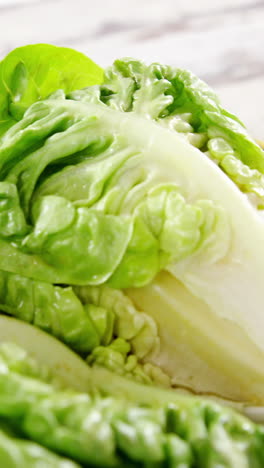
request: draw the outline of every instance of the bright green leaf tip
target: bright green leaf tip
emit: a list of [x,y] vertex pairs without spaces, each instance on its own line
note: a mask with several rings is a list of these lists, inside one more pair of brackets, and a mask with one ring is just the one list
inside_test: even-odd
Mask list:
[[26,109],[36,101],[44,99],[61,88],[65,93],[96,84],[100,84],[103,80],[103,70],[85,55],[72,49],[64,47],[60,47],[48,44],[33,44],[14,49],[4,58],[0,64],[0,134],[14,122],[22,117]]

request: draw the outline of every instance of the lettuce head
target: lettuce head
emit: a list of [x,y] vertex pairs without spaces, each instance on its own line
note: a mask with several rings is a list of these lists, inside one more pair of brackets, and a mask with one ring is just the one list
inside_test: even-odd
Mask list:
[[16,49],[0,63],[0,274],[0,307],[2,312],[33,324],[58,338],[80,355],[94,369],[106,368],[121,378],[126,377],[130,385],[139,382],[152,386],[165,387],[259,405],[264,403],[263,285],[264,273],[264,154],[260,147],[252,140],[241,122],[222,107],[215,93],[203,82],[188,71],[158,64],[147,65],[135,59],[120,59],[104,71],[77,52],[44,45]]

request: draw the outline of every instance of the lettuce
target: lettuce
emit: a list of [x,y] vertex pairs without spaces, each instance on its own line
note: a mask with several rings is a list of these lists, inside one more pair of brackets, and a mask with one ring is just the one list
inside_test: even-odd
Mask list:
[[[43,463],[50,467],[78,467],[72,461],[77,461],[81,466],[112,467],[166,466],[191,468],[194,464],[198,468],[211,467],[236,468],[261,467],[263,463],[263,428],[230,409],[221,407],[217,403],[192,396],[180,395],[171,391],[148,387],[127,380],[101,368],[90,368],[76,355],[54,338],[29,325],[13,319],[0,317],[0,417],[2,421],[0,436],[0,456],[6,467],[25,466],[32,468]],[[17,344],[5,341],[10,335]],[[59,456],[68,457],[64,461]],[[23,340],[26,346],[21,347]]]
[[[57,337],[80,355],[96,371],[103,366],[123,378],[148,384],[153,392],[155,386],[173,387],[259,405],[264,402],[262,283],[264,272],[262,241],[264,234],[263,204],[264,190],[264,153],[250,137],[243,125],[237,118],[222,108],[216,95],[201,81],[189,72],[157,64],[147,65],[132,59],[118,60],[105,71],[103,83],[101,69],[80,54],[49,46],[40,45],[19,49],[11,54],[0,64],[3,116],[0,144],[0,301],[2,311],[31,323]],[[56,66],[47,69],[46,62],[55,60]]]
[[90,85],[97,84],[101,82],[103,78],[103,72],[101,68],[84,55],[72,49],[45,44],[36,44],[17,48],[8,54],[0,64],[0,134],[22,117],[26,109],[34,102],[45,98],[61,89],[68,92]]

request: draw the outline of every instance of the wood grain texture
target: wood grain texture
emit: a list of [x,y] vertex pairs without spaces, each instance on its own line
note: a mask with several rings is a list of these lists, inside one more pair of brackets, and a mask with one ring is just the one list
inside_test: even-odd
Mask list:
[[191,69],[217,90],[225,105],[240,116],[256,137],[264,134],[264,113],[263,109],[264,95],[264,0],[201,0],[197,2],[190,0],[135,0],[128,2],[121,0],[46,0],[0,0],[0,57],[15,47],[29,43],[44,42],[74,47],[87,54],[96,61],[104,66],[110,64],[116,57],[133,56],[150,62],[157,61]]

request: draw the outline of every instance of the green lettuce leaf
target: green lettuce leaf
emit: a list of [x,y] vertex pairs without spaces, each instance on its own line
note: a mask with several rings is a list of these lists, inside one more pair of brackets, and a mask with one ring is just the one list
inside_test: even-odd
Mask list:
[[55,286],[47,282],[42,282],[14,274],[0,271],[0,306],[1,310],[22,320],[29,322],[59,338],[71,347],[80,353],[88,353],[102,342],[105,331],[98,324],[99,320],[96,316],[96,312],[84,307],[78,298],[74,293],[71,287],[63,287]]
[[[50,392],[51,387],[60,390],[69,388],[75,391],[94,395],[99,393],[106,396],[115,396],[131,403],[154,407],[160,406],[165,403],[179,403],[186,404],[192,400],[181,391],[173,391],[152,386],[143,385],[133,380],[125,378],[99,365],[91,367],[73,351],[51,335],[29,324],[17,319],[0,315],[0,355],[2,365],[13,372],[41,380],[40,392]],[[240,402],[223,400],[218,401],[232,407],[242,413],[253,415],[258,421],[263,421],[262,407],[252,408],[249,404]],[[206,396],[209,402],[210,396]],[[212,397],[214,402],[216,398]]]
[[7,237],[24,235],[28,232],[29,228],[27,225],[25,218],[24,213],[20,206],[20,201],[18,195],[17,189],[15,185],[5,182],[0,182],[0,233],[1,237]]
[[86,56],[72,49],[45,44],[35,44],[18,48],[9,53],[0,64],[0,134],[17,120],[20,120],[27,108],[34,102],[45,98],[61,89],[68,93],[74,90],[90,85],[98,84],[102,81],[103,73],[102,69]]
[[0,307],[2,311],[19,319],[30,323],[55,336],[87,359],[91,365],[103,365],[121,375],[150,384],[154,383],[161,386],[170,387],[170,379],[159,367],[149,363],[143,363],[143,359],[149,354],[159,348],[159,340],[157,328],[153,319],[135,308],[130,300],[120,291],[105,286],[99,287],[75,287],[73,291],[72,287],[61,287],[5,272],[0,272]]
[[[70,93],[71,98],[87,102],[103,103],[112,108],[125,112],[135,112],[147,118],[155,120],[160,124],[178,132],[194,146],[200,148],[203,153],[213,159],[219,159],[222,151],[221,147],[217,148],[217,144],[228,146],[236,161],[236,165],[220,165],[230,178],[246,193],[256,193],[256,178],[261,187],[256,198],[256,205],[262,208],[263,204],[263,180],[264,165],[263,152],[259,146],[250,138],[243,125],[236,117],[223,109],[216,94],[202,81],[190,72],[156,63],[147,66],[142,62],[131,59],[116,60],[112,66],[106,69],[104,83],[101,85]],[[240,183],[242,172],[247,172],[247,184]],[[215,152],[221,152],[217,158]],[[215,150],[211,151],[213,145]]]
[[[78,356],[72,356],[70,351],[54,339],[28,325],[17,322],[16,329],[22,328],[27,338],[35,334],[40,344],[49,343],[50,353],[45,355],[45,366],[57,359],[69,358],[69,362],[77,362],[78,373],[81,379],[84,373],[89,375],[89,382],[98,392],[80,393],[72,390],[70,386],[63,390],[42,380],[40,371],[32,376],[33,348],[38,357],[41,352],[36,340],[28,340],[27,351],[15,346],[20,359],[14,360],[14,345],[3,342],[0,346],[0,416],[5,423],[16,430],[26,439],[30,439],[55,452],[83,464],[101,467],[114,467],[148,465],[152,467],[162,464],[188,468],[195,464],[198,468],[223,466],[225,468],[247,468],[253,465],[257,468],[262,467],[264,438],[263,428],[253,423],[230,409],[222,407],[215,403],[192,396],[178,395],[170,391],[152,389],[133,383],[131,392],[131,382],[108,372],[108,382],[103,388],[113,394],[116,382],[122,380],[123,390],[119,389],[119,396],[109,397],[101,395],[97,369],[91,369],[87,366],[78,367]],[[31,462],[30,442],[13,440],[13,451]],[[14,320],[2,319],[1,338],[11,331],[10,325]],[[11,446],[9,434],[4,449],[6,457]],[[42,447],[35,451],[35,456],[40,458],[45,452]],[[42,368],[41,363],[35,360],[35,369]],[[17,333],[18,341],[23,340],[21,333]],[[76,379],[73,374],[72,384],[76,385]],[[123,389],[133,396],[129,399]],[[54,454],[54,463],[59,461]],[[31,364],[26,366],[28,359]],[[47,456],[47,461],[53,460]]]
[[[13,254],[8,254],[8,265],[4,258],[0,265],[3,270],[17,272],[17,262],[20,257],[20,274],[41,280],[72,284],[99,284],[108,280],[113,287],[141,286],[150,282],[160,270],[170,263],[184,258],[201,249],[206,240],[208,218],[223,218],[224,214],[218,206],[210,201],[200,200],[192,204],[186,203],[176,182],[172,177],[165,183],[169,169],[169,160],[163,175],[158,173],[157,169],[161,163],[157,158],[150,164],[151,156],[148,149],[148,140],[135,139],[133,133],[137,119],[128,119],[127,131],[111,138],[113,131],[118,132],[121,115],[107,108],[102,112],[101,107],[71,101],[55,100],[34,104],[26,113],[24,118],[7,132],[2,140],[2,173],[5,177],[5,181],[17,186],[22,207],[33,227],[27,236],[18,239],[12,245]],[[59,121],[67,126],[64,130],[47,137],[42,122],[42,112],[45,108],[45,118],[50,115],[48,130],[54,132]],[[32,126],[36,141],[43,146],[31,153],[27,135],[32,135]],[[62,163],[51,177],[48,171],[57,161]],[[65,184],[70,182],[75,189],[69,192],[69,200],[65,192]],[[222,222],[222,230],[228,233],[228,226]],[[43,182],[35,189],[41,178]],[[74,165],[74,154],[78,155]],[[31,259],[33,254],[35,260],[33,265]],[[96,144],[97,152],[92,153]],[[170,162],[173,171],[174,161]],[[79,162],[80,152],[83,160]],[[70,165],[66,163],[70,156]]]

